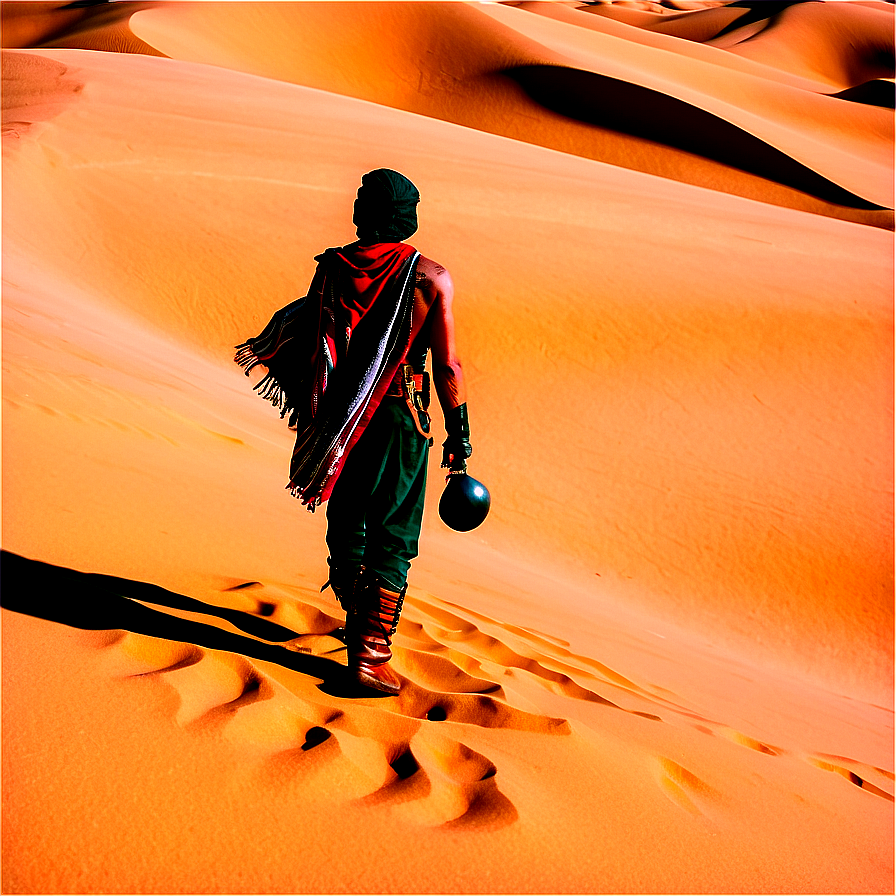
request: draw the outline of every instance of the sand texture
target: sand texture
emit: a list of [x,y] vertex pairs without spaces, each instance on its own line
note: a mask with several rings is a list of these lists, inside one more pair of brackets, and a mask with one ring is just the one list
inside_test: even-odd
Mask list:
[[[680,3],[131,2],[94,6],[3,2],[3,525],[2,529],[3,759],[2,893],[893,893],[893,5],[886,2]],[[451,270],[472,427],[471,472],[491,489],[492,513],[473,533],[453,533],[437,517],[443,477],[432,455],[422,538],[395,644],[402,695],[384,699],[352,691],[344,681],[343,615],[326,581],[325,514],[307,514],[285,488],[293,435],[232,361],[233,349],[308,286],[317,252],[352,241],[351,211],[361,174],[379,166],[407,173],[423,195],[415,247]]]

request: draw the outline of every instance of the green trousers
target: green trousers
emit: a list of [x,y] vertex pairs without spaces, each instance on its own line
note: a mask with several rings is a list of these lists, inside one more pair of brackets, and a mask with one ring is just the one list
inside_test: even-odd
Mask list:
[[327,505],[327,540],[331,566],[347,569],[363,565],[398,590],[405,585],[411,560],[417,556],[424,501],[429,441],[418,432],[404,399],[386,396],[383,400],[345,462]]

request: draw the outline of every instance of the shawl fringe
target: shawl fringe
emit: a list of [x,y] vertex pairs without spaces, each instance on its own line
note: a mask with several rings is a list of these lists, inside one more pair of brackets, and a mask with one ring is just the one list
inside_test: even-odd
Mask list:
[[290,414],[289,425],[295,426],[297,414],[297,404],[302,380],[296,380],[294,364],[291,368],[279,352],[284,345],[296,338],[296,330],[303,324],[308,325],[301,313],[305,308],[306,298],[302,297],[277,311],[259,335],[235,347],[234,362],[244,369],[246,377],[258,365],[268,366],[268,372],[253,388],[263,399],[268,401],[279,410],[281,419]]
[[[279,409],[281,418],[294,409],[291,404],[284,389],[280,384],[273,373],[269,372],[253,387],[253,391],[258,392],[261,398],[270,402],[275,408]],[[236,347],[241,350],[234,359],[239,366],[244,367],[246,376],[250,375],[252,369],[263,362],[255,355],[250,346],[246,343]]]

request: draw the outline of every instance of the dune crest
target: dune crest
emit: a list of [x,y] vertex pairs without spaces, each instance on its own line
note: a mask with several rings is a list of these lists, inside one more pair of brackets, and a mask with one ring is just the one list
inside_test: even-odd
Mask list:
[[893,77],[893,34],[895,9],[892,4],[797,3],[790,5],[765,23],[760,32],[726,47],[728,52],[829,84],[833,91],[857,86],[874,79]]
[[134,35],[127,23],[134,12],[153,6],[157,0],[117,0],[113,3],[93,3],[77,4],[54,2],[19,2],[3,3],[0,13],[2,19],[4,48],[53,47],[89,49],[108,52],[136,53],[160,56],[164,55]]
[[[169,56],[219,65],[345,94],[622,166],[778,204],[891,228],[893,122],[884,110],[840,103],[728,68],[722,52],[700,58],[654,51],[644,44],[571,24],[590,17],[577,11],[541,16],[503,5],[433,4],[397,8],[388,4],[239,5],[229,10],[213,3],[189,6],[164,5],[133,15],[131,29]],[[744,159],[703,151],[696,143],[680,144],[674,112],[659,116],[648,102],[641,122],[652,124],[648,133],[613,110],[639,108],[645,89],[658,89],[706,113],[701,123],[685,124],[684,130],[719,131],[719,146],[727,145],[726,123],[783,154],[780,163],[744,170]],[[797,162],[847,191],[839,194],[787,173]],[[580,84],[548,78],[557,67],[617,80]],[[329,35],[340,34],[340,52],[328,51]],[[423,59],[413,52],[423,41],[429,49]],[[541,73],[535,81],[519,77],[524,71]],[[415,80],[401,74],[412,67],[420,73]],[[383,33],[372,53],[371,33]],[[720,64],[726,77],[717,79],[712,72]]]

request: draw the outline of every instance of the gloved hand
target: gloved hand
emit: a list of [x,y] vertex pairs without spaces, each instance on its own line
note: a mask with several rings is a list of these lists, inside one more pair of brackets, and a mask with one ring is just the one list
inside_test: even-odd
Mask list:
[[441,466],[454,470],[462,470],[466,468],[465,460],[472,455],[472,448],[469,440],[470,430],[466,402],[452,409],[445,416],[445,426],[448,437],[443,443],[443,457]]

